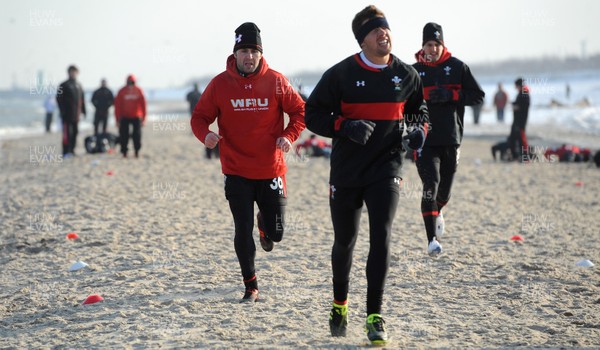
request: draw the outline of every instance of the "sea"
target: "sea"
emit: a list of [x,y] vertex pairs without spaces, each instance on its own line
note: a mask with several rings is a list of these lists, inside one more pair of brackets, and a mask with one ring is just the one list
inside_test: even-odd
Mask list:
[[[542,125],[559,131],[583,134],[600,139],[600,71],[564,72],[521,76],[530,88],[531,104],[528,125]],[[56,90],[49,86],[40,85],[24,89],[0,90],[0,140],[12,139],[43,134],[45,130],[44,124],[45,116],[44,102],[46,98],[54,98]],[[473,127],[473,113],[468,107],[465,114],[465,135],[493,132],[499,124],[496,119],[496,114],[493,104],[493,97],[497,90],[498,83],[502,83],[510,101],[514,100],[517,92],[513,82],[518,76],[497,75],[476,77],[486,94],[480,120],[480,126]],[[148,121],[161,120],[160,106],[176,106],[178,110],[185,111],[187,107],[186,97],[189,87],[145,89],[149,109]],[[80,122],[80,129],[83,134],[91,133],[94,109],[90,101],[93,90],[89,89],[84,92],[88,117]],[[58,110],[54,114],[52,132],[58,132],[61,128]],[[505,111],[505,125],[512,122],[512,111],[509,104]],[[303,82],[303,93],[309,95],[315,82]],[[190,118],[188,113],[174,114],[175,118]],[[109,127],[114,127],[114,117],[111,110]],[[302,77],[292,79],[292,82],[302,81]],[[506,130],[506,127],[500,127],[496,130]]]

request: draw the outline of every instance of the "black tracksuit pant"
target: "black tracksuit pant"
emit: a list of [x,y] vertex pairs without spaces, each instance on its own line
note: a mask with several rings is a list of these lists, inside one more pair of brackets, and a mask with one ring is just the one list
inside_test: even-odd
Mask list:
[[126,155],[128,151],[129,136],[130,126],[132,126],[133,130],[132,134],[134,149],[136,153],[141,149],[141,128],[142,120],[139,118],[121,118],[119,122],[120,123],[119,128],[121,150],[121,154]]
[[421,205],[422,214],[429,243],[435,238],[435,221],[441,210],[448,202],[450,198],[454,176],[457,169],[459,158],[459,145],[451,145],[449,146],[424,146],[421,151],[417,153],[416,164],[418,172],[423,184],[423,189]]
[[400,178],[387,178],[365,186],[356,188],[341,188],[331,184],[330,195],[330,207],[334,231],[334,243],[332,251],[332,262],[334,298],[336,302],[344,302],[347,298],[349,286],[349,277],[352,264],[352,257],[359,230],[359,225],[363,202],[366,204],[369,215],[369,236],[370,246],[366,270],[368,284],[367,295],[367,314],[380,313],[385,283],[389,266],[389,245],[393,220],[399,199],[400,187]]
[[285,207],[287,203],[287,191],[284,176],[266,180],[255,180],[233,175],[225,175],[225,193],[234,220],[235,230],[234,245],[241,269],[243,279],[247,288],[258,288],[255,272],[255,263],[256,249],[253,236],[254,220],[254,203],[256,202],[262,217],[266,236],[274,242],[280,242],[283,236],[285,224]]
[[63,146],[63,155],[70,154],[74,154],[74,150],[76,145],[76,141],[78,133],[78,121],[68,121],[62,118],[63,134],[62,142]]
[[101,127],[102,133],[106,133],[107,129],[108,117],[108,109],[105,110],[101,109],[97,109],[95,113],[93,124],[94,124],[94,135],[97,136],[99,132],[100,126],[101,124],[102,126]]

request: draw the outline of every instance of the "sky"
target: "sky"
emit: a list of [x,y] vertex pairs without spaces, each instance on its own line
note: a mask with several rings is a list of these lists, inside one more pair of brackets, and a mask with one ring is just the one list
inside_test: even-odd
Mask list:
[[469,64],[494,62],[511,58],[530,58],[548,56],[581,56],[583,51],[590,55],[600,52],[599,24],[596,17],[600,12],[600,1],[588,0],[481,0],[477,1],[453,0],[406,1],[402,0],[358,1],[354,0],[334,1],[313,0],[295,1],[276,0],[254,1],[145,0],[141,1],[115,0],[89,1],[65,0],[0,0],[0,89],[8,89],[15,85],[28,90],[41,80],[46,84],[57,85],[66,78],[66,67],[75,63],[80,69],[80,80],[86,90],[97,87],[101,78],[107,78],[109,87],[117,88],[123,85],[127,74],[136,74],[140,86],[157,88],[181,86],[191,78],[217,74],[224,70],[226,57],[232,53],[235,28],[245,21],[255,22],[261,30],[265,58],[271,67],[289,76],[306,71],[322,71],[359,50],[351,30],[351,22],[355,14],[369,4],[374,4],[385,13],[392,32],[393,53],[408,64],[414,62],[414,54],[421,46],[423,25],[431,21],[442,24],[446,45],[451,53]]

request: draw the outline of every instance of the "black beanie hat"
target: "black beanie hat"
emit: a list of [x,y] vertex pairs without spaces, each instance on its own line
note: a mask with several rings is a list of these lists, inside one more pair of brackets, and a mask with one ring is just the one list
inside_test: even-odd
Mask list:
[[234,52],[240,49],[245,48],[249,48],[256,49],[262,53],[263,52],[261,38],[260,34],[260,30],[254,23],[250,22],[246,22],[239,26],[235,31],[235,42],[233,50]]
[[443,33],[442,26],[436,23],[432,22],[430,22],[425,25],[423,29],[423,39],[422,46],[424,46],[426,42],[433,40],[441,44],[442,45],[444,45]]
[[519,78],[515,80],[515,85],[519,87],[523,87],[523,79],[519,77]]

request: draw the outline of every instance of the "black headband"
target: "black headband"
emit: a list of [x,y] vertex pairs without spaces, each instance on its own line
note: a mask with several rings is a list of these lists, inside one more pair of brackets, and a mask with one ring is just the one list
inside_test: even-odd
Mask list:
[[390,29],[387,20],[383,17],[374,17],[364,24],[360,28],[356,34],[355,32],[355,37],[359,45],[361,45],[367,35],[374,29],[379,28],[383,28]]

